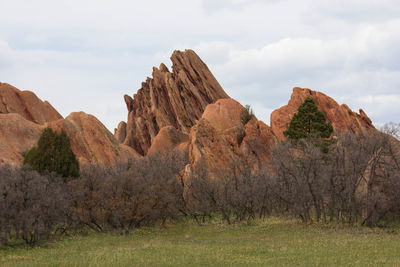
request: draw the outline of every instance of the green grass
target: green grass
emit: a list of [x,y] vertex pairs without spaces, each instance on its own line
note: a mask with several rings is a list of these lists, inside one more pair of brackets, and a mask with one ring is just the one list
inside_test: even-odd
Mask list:
[[400,266],[400,234],[397,229],[374,229],[363,227],[342,227],[336,230],[333,226],[315,225],[306,225],[291,219],[270,218],[266,220],[259,220],[249,227],[245,224],[229,225],[214,222],[203,226],[198,226],[192,222],[185,222],[170,225],[166,228],[157,227],[140,229],[133,231],[128,235],[96,234],[66,238],[43,247],[35,248],[19,247],[0,250],[0,266],[7,266],[261,266]]

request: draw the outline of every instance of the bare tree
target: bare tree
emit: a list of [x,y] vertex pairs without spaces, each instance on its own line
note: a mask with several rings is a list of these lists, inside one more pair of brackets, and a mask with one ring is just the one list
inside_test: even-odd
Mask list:
[[36,244],[39,240],[49,238],[56,226],[60,227],[68,223],[65,214],[69,209],[69,201],[65,184],[61,178],[53,174],[40,175],[35,171],[25,168],[22,169],[3,165],[0,169],[0,229],[2,241],[5,245],[13,232],[17,238],[22,238],[27,244],[32,245]]
[[384,133],[388,134],[392,136],[398,140],[400,140],[400,123],[388,122],[390,123],[385,123],[379,130]]

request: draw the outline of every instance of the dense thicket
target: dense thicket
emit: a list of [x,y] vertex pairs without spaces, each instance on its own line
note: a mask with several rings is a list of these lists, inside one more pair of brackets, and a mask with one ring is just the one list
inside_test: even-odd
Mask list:
[[24,165],[30,165],[35,170],[42,174],[46,172],[54,172],[64,177],[79,177],[79,164],[71,148],[69,139],[65,132],[63,131],[59,134],[50,128],[46,128],[41,135],[36,147],[34,147],[27,152],[24,159]]
[[36,243],[41,239],[49,237],[51,233],[59,228],[69,225],[71,208],[70,205],[70,196],[68,188],[59,177],[54,176],[54,174],[42,175],[32,170],[25,167],[21,169],[8,166],[0,166],[0,234],[2,243],[6,245],[12,234],[15,237],[23,239],[27,243],[31,245]]
[[302,140],[303,146],[294,145],[288,141],[280,144],[272,151],[277,173],[274,187],[278,197],[285,202],[289,211],[293,214],[300,217],[305,221],[320,220],[354,223],[358,220],[367,224],[375,224],[386,215],[398,213],[394,210],[399,204],[396,192],[400,192],[400,164],[400,153],[399,144],[390,136],[379,133],[361,134],[338,134],[337,143],[329,147],[329,152],[325,153],[313,145],[313,142],[306,139]]
[[398,141],[389,135],[381,133],[336,134],[337,140],[326,153],[314,145],[314,141],[306,138],[293,142],[281,142],[271,152],[272,162],[268,169],[253,169],[253,162],[233,162],[219,173],[210,176],[206,162],[199,162],[191,168],[187,167],[188,155],[172,152],[168,154],[150,156],[113,168],[90,166],[83,168],[79,178],[67,181],[53,173],[42,175],[28,168],[0,167],[0,234],[2,242],[6,245],[13,237],[21,238],[31,245],[58,234],[66,234],[75,229],[89,229],[122,233],[141,226],[162,223],[183,216],[195,218],[200,224],[216,215],[228,223],[243,221],[251,222],[254,218],[275,215],[290,215],[300,218],[305,222],[317,221],[343,223],[360,223],[376,225],[385,220],[400,219],[400,149]]
[[26,243],[33,245],[42,240],[58,234],[65,234],[75,229],[83,229],[87,227],[97,231],[112,231],[123,232],[144,225],[152,224],[157,221],[165,222],[169,218],[177,218],[180,214],[184,214],[183,187],[180,172],[187,163],[187,156],[175,152],[168,155],[154,155],[126,164],[111,168],[95,166],[87,166],[82,169],[80,177],[76,179],[67,180],[53,172],[41,174],[27,167],[19,168],[8,166],[0,166],[0,235],[2,243],[7,244],[11,238],[22,238]]

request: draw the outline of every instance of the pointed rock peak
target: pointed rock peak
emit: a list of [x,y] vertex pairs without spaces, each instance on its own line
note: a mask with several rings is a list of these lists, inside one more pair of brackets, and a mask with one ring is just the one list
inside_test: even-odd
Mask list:
[[122,121],[121,121],[116,129],[114,129],[114,135],[117,140],[119,143],[123,143],[126,137],[126,122]]
[[130,95],[125,94],[124,97],[125,102],[127,106],[128,111],[131,111],[133,108],[133,101],[132,97],[128,96]]
[[207,66],[193,50],[187,49],[185,51],[181,51],[177,50],[174,51],[171,57],[173,73],[177,73],[178,72],[182,69],[187,70],[196,69],[196,71],[206,72],[210,72],[210,71]]
[[165,64],[163,63],[161,63],[159,67],[160,71],[163,72],[169,72],[169,70]]
[[125,100],[128,108],[128,117],[126,129],[126,137],[124,144],[132,147],[142,155],[146,154],[159,130],[166,126],[171,126],[185,134],[189,133],[190,129],[203,113],[207,105],[213,103],[222,98],[229,98],[218,82],[210,71],[207,66],[197,55],[193,50],[187,50],[183,51],[174,51],[171,57],[172,65],[172,74],[165,65],[161,63],[159,69],[153,67],[153,77],[146,80],[133,98],[125,96]]

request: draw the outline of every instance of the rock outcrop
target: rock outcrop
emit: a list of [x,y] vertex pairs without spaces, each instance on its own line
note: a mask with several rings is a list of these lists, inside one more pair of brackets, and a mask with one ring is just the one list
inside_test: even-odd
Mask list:
[[190,166],[185,169],[190,172],[198,166],[205,166],[199,164],[204,164],[209,168],[209,172],[212,177],[226,171],[232,171],[232,166],[245,162],[254,170],[264,167],[269,163],[269,154],[270,148],[277,140],[268,126],[255,118],[251,119],[244,127],[240,120],[240,114],[244,107],[236,101],[232,99],[222,99],[213,104],[208,105],[202,117],[195,126],[192,127],[190,134],[189,157]]
[[309,97],[313,98],[319,110],[323,112],[327,121],[331,122],[335,131],[348,131],[353,133],[368,130],[375,129],[371,121],[361,108],[358,113],[354,112],[345,104],[340,105],[333,99],[320,92],[304,88],[295,87],[287,105],[276,110],[271,113],[271,126],[273,133],[277,136],[280,141],[285,139],[283,132],[284,130],[288,129],[291,120],[295,113],[297,113],[298,107],[303,103],[305,99]]
[[[65,119],[46,101],[41,101],[33,92],[27,91],[22,91],[12,86],[5,83],[0,83],[0,164],[6,164],[19,165],[22,163],[25,153],[31,148],[36,145],[44,128],[49,127],[58,131],[64,130],[70,139],[72,149],[81,164],[115,165],[118,163],[123,163],[140,156],[134,149],[120,143],[96,117],[81,112],[72,113]],[[125,127],[121,123],[120,128]]]
[[132,99],[129,95],[124,96],[128,111],[127,123],[121,121],[113,136],[102,123],[93,116],[83,112],[71,113],[65,120],[47,101],[43,102],[31,92],[23,91],[4,83],[0,83],[0,163],[8,163],[21,164],[25,152],[37,143],[42,130],[47,126],[59,131],[64,130],[71,140],[71,147],[81,164],[115,165],[121,162],[127,162],[143,155],[168,152],[176,150],[183,155],[189,155],[189,164],[186,171],[206,163],[210,173],[216,174],[240,162],[250,164],[252,171],[264,167],[270,163],[270,148],[280,140],[284,139],[283,131],[287,129],[291,119],[306,98],[312,97],[320,110],[324,112],[326,119],[331,122],[336,131],[347,131],[354,132],[374,130],[372,122],[362,110],[358,113],[353,112],[345,105],[339,105],[336,101],[322,93],[308,89],[294,88],[291,98],[287,105],[275,110],[271,115],[271,127],[255,118],[251,119],[246,125],[242,125],[239,117],[244,107],[226,94],[203,61],[191,49],[183,52],[175,51],[171,57],[172,63],[172,72],[163,64],[153,69],[152,78],[148,78]]
[[121,121],[116,129],[114,129],[114,135],[117,140],[119,143],[123,143],[126,137],[126,126],[127,126],[126,122],[122,121]]
[[189,143],[188,144],[189,139],[188,135],[181,132],[172,126],[166,126],[161,129],[157,135],[153,140],[152,145],[148,151],[148,155],[157,153],[164,154],[168,153],[174,150],[180,153],[184,153],[187,152]]
[[119,143],[108,129],[95,117],[89,114],[82,112],[73,112],[64,119],[59,120],[48,123],[49,127],[59,132],[64,130],[69,138],[71,143],[71,147],[77,158],[81,164],[95,164],[113,166],[119,163],[125,163],[132,159],[140,156],[131,148]]
[[128,111],[128,118],[126,128],[120,126],[115,133],[120,141],[124,135],[125,137],[124,144],[130,146],[143,156],[147,153],[153,141],[160,129],[166,126],[172,126],[184,134],[188,134],[191,128],[202,115],[207,105],[213,103],[219,99],[224,98],[229,98],[210,71],[204,62],[191,50],[182,51],[175,51],[171,57],[172,63],[172,72],[162,63],[159,68],[153,68],[152,78],[148,78],[132,99],[129,95],[124,96]]
[[42,131],[41,126],[26,119],[21,115],[17,113],[13,113],[9,114],[0,114],[0,165],[3,164],[19,165],[22,163],[25,153],[32,147],[36,145]]
[[22,91],[6,83],[0,83],[0,113],[6,114],[11,113],[18,113],[26,119],[35,123],[40,124],[56,120],[63,118],[51,105],[48,101],[41,101],[33,92],[29,91]]
[[58,132],[64,130],[69,138],[71,143],[71,147],[81,165],[90,164],[94,164],[110,166],[114,166],[118,163],[123,163],[140,156],[131,148],[119,143],[103,124],[93,116],[82,112],[72,113],[66,118],[40,125],[27,120],[17,113],[5,114],[0,114],[0,164],[5,164],[20,165],[23,161],[25,153],[31,148],[36,145],[44,128],[49,127]]

